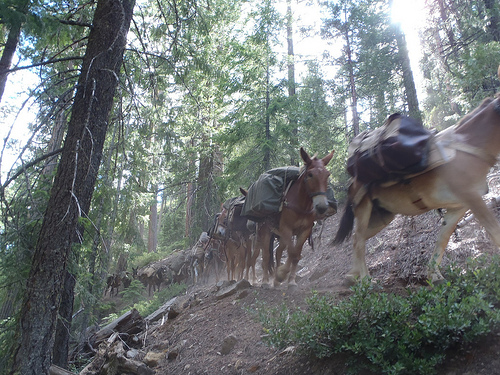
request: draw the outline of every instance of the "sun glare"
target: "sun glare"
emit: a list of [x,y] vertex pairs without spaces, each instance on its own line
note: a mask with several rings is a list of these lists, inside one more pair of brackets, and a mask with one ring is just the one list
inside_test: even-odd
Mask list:
[[392,5],[391,14],[392,22],[401,24],[401,27],[405,35],[410,57],[412,70],[417,88],[420,97],[423,97],[424,90],[420,86],[422,82],[419,62],[420,62],[422,56],[421,51],[421,47],[419,33],[420,29],[424,26],[426,16],[424,0],[394,0]]

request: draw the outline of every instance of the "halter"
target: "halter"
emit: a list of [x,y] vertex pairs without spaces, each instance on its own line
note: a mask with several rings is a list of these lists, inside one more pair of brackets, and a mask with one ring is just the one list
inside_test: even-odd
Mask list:
[[291,186],[294,182],[298,182],[302,177],[304,181],[304,186],[306,190],[308,196],[311,200],[309,206],[312,206],[312,198],[316,196],[322,195],[326,196],[328,194],[325,192],[317,191],[311,193],[308,188],[306,182],[308,178],[307,176],[304,176],[307,171],[307,168],[304,168],[301,172],[299,176],[296,181],[290,181],[283,195],[283,199],[282,206],[286,207],[294,211],[299,214],[309,215],[314,213],[314,206],[309,210],[303,210],[300,208],[291,204],[287,199],[287,195],[289,190]]
[[[323,195],[325,196],[327,195],[326,191],[324,192],[320,191],[314,192],[311,193],[308,188],[306,184],[305,186],[306,190],[309,197],[312,198],[319,195]],[[307,169],[306,167],[299,176],[298,180],[306,173]],[[306,176],[304,178],[304,182],[308,182],[306,181],[310,178]]]

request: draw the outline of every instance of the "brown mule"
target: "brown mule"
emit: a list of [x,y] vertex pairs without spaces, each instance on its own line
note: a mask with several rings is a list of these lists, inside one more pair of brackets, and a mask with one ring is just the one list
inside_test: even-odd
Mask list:
[[[302,147],[300,153],[302,158],[305,163],[298,178],[285,193],[281,212],[274,216],[257,223],[256,238],[254,245],[253,254],[258,254],[262,248],[263,277],[262,284],[268,284],[273,262],[273,245],[274,235],[279,237],[279,245],[276,251],[277,268],[274,279],[274,285],[277,286],[287,278],[289,288],[297,285],[295,280],[297,265],[300,259],[304,242],[310,237],[315,220],[319,217],[323,217],[329,208],[329,204],[327,199],[328,179],[330,173],[325,167],[333,157],[334,151],[319,160],[315,155],[312,159]],[[281,255],[286,248],[288,255],[285,264],[281,265]]]
[[469,208],[492,238],[496,245],[500,247],[500,226],[494,215],[490,212],[482,198],[487,191],[486,175],[495,162],[500,150],[500,98],[486,98],[480,106],[461,120],[454,128],[445,130],[452,136],[454,142],[448,145],[456,150],[456,156],[450,161],[426,172],[390,186],[375,184],[367,187],[355,179],[351,180],[347,205],[334,243],[341,243],[352,233],[356,218],[353,240],[353,265],[347,276],[350,282],[369,276],[365,255],[365,242],[387,226],[397,214],[412,216],[418,215],[433,209],[446,209],[443,223],[428,268],[428,279],[434,283],[443,280],[439,267],[450,237],[460,219]]
[[228,200],[221,205],[221,211],[217,216],[213,236],[222,241],[225,257],[228,280],[241,280],[246,267],[246,279],[248,279],[249,273],[249,264],[247,267],[247,261],[248,255],[251,251],[251,247],[250,232],[247,227],[247,218],[241,216],[241,205],[234,204],[235,200],[243,200],[243,197],[239,198],[233,198]]

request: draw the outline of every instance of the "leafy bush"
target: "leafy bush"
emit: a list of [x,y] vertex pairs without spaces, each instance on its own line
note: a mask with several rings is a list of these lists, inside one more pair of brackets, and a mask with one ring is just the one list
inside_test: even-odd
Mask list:
[[336,302],[332,297],[314,295],[308,299],[308,311],[291,311],[285,306],[260,311],[259,315],[267,335],[265,339],[271,345],[282,348],[294,345],[306,353],[322,358],[341,353],[347,354],[349,370],[355,373],[362,368],[378,373],[393,374],[435,374],[435,367],[444,360],[446,350],[461,344],[470,342],[490,332],[500,321],[500,314],[495,308],[500,298],[500,261],[496,258],[485,268],[483,262],[474,262],[466,270],[450,268],[447,276],[449,281],[438,286],[408,290],[405,296],[379,292],[376,287],[366,280],[353,287],[351,297]]
[[127,306],[119,312],[113,313],[104,318],[101,324],[106,324],[116,319],[128,311],[133,308],[137,309],[141,316],[145,317],[157,310],[162,305],[174,297],[183,293],[187,287],[185,284],[172,284],[167,287],[155,292],[151,299],[147,300],[143,297],[144,286],[139,280],[133,280],[130,286],[121,292],[120,293],[123,300],[128,302]]
[[141,281],[137,280],[132,280],[128,288],[125,288],[123,291],[119,292],[124,302],[131,304],[134,304],[138,302],[143,299],[142,295],[145,289],[145,287]]
[[180,284],[174,283],[163,289],[154,293],[154,295],[152,299],[148,301],[144,301],[136,304],[133,306],[140,312],[141,316],[145,317],[154,312],[165,303],[174,297],[180,295],[186,290],[187,286],[184,284]]

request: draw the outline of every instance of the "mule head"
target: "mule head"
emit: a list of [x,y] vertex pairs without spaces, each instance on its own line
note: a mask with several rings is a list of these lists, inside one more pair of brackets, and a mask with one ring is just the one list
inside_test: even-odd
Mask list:
[[224,207],[221,212],[217,215],[216,224],[214,230],[214,237],[221,239],[224,239],[227,234],[227,216],[228,212]]
[[318,159],[315,155],[311,158],[305,150],[301,147],[300,152],[302,158],[305,163],[304,178],[304,182],[307,193],[312,200],[314,209],[317,215],[323,215],[329,207],[327,196],[328,180],[330,173],[325,167],[333,157],[334,151],[333,151],[321,159]]

